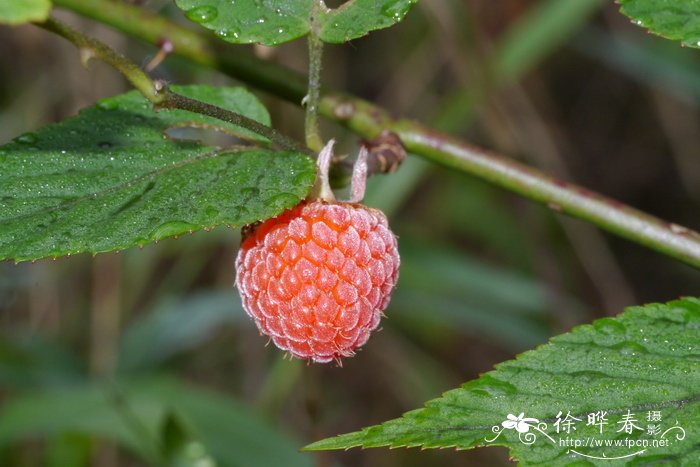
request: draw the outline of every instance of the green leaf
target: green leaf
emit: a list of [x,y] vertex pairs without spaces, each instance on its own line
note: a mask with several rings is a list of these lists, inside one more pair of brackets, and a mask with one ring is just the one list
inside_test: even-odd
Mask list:
[[168,466],[177,467],[194,467],[215,466],[216,464],[207,451],[205,446],[198,441],[193,439],[187,428],[175,413],[170,413],[166,415],[161,432],[161,444],[163,451],[163,456],[166,460]]
[[[224,132],[251,137],[242,129],[212,118],[179,110],[152,111],[149,104],[135,91],[104,100],[73,118],[18,137],[15,141],[0,148],[0,259],[26,260],[85,252],[94,253],[119,250],[202,229],[223,225],[239,226],[271,217],[296,204],[306,195],[313,182],[315,171],[313,161],[301,154],[250,147],[238,150],[213,147],[190,141],[174,140],[165,136],[165,130],[188,125],[218,129]],[[263,106],[248,92],[239,88],[214,88],[203,86],[175,87],[178,92],[225,107],[267,124],[269,118]]]
[[[312,14],[313,0],[267,0],[263,2],[258,0],[175,0],[178,6],[184,11],[187,18],[215,32],[217,36],[226,41],[234,43],[248,43],[257,42],[268,45],[275,45],[302,37],[308,34],[312,27]],[[322,11],[316,21],[316,25],[320,38],[325,42],[340,43],[363,36],[373,30],[389,27],[402,19],[417,0],[349,0],[337,8]]]
[[[296,441],[233,398],[192,387],[166,377],[134,381],[122,381],[116,386],[85,384],[63,389],[21,394],[13,398],[5,398],[0,410],[0,448],[25,440],[58,437],[71,433],[111,439],[143,459],[150,465],[166,465],[161,460],[168,457],[170,448],[185,436],[198,441],[186,443],[185,450],[174,465],[185,465],[194,458],[204,459],[210,453],[219,467],[256,466],[308,467],[312,465],[310,455],[298,453]],[[173,428],[168,420],[174,412],[180,424],[176,429],[186,433],[172,433]],[[172,437],[164,445],[164,436]],[[164,428],[172,432],[166,435]]]
[[681,48],[671,41],[649,41],[622,34],[612,34],[600,27],[589,27],[574,44],[576,49],[614,69],[629,76],[636,81],[655,87],[659,91],[672,95],[676,99],[693,104],[700,96],[700,82],[697,78],[700,73],[700,68],[695,51]]
[[85,376],[84,363],[63,346],[50,340],[38,333],[22,334],[15,330],[10,334],[0,336],[0,386],[17,390],[25,390],[37,387],[57,386],[73,384],[84,380]]
[[[496,43],[490,60],[493,64],[493,69],[490,73],[492,86],[499,88],[506,83],[519,80],[554,52],[561,49],[588,21],[597,10],[602,1],[588,0],[542,0],[538,2],[529,2],[530,7],[512,23]],[[482,104],[485,93],[471,88],[466,88],[445,96],[437,107],[442,110],[431,120],[434,126],[443,131],[455,132],[466,127],[467,121],[474,120],[474,116]]]
[[[700,460],[700,349],[700,299],[689,298],[673,302],[630,308],[617,318],[604,318],[552,339],[550,343],[497,366],[494,370],[426,404],[425,408],[406,413],[403,417],[361,431],[319,441],[304,448],[309,450],[340,449],[381,446],[467,449],[487,445],[507,446],[522,465],[587,465],[585,456],[610,458],[636,454],[606,465],[621,465],[628,461],[697,465]],[[668,446],[627,447],[623,446],[593,447],[591,439],[604,440],[667,440]],[[532,422],[528,434],[504,427],[502,421],[523,414],[547,425]],[[608,423],[600,434],[598,425],[588,425],[588,414],[606,410]],[[626,434],[622,421],[629,411],[642,429]],[[561,422],[569,413],[579,419],[570,434],[565,433]],[[566,445],[567,439],[589,440],[590,447]],[[653,436],[646,431],[650,424],[660,425],[661,431]],[[648,421],[651,413],[658,411],[661,421]]]
[[83,384],[59,389],[46,389],[40,392],[26,392],[19,396],[7,398],[0,408],[0,448],[27,439],[46,438],[53,439],[69,433],[75,433],[111,439],[137,455],[155,464],[159,455],[156,444],[159,429],[165,413],[165,407],[156,397],[141,394],[129,396],[127,400],[122,393],[96,385]]
[[235,2],[228,0],[176,0],[177,6],[185,12],[185,16],[192,21],[208,29],[213,30],[218,37],[228,42],[237,43],[249,43],[258,42],[268,45],[274,45],[304,36],[309,32],[310,26],[309,16],[313,0],[272,1],[263,2],[252,0],[239,0]]
[[411,7],[418,0],[353,0],[345,3],[340,7],[332,10],[322,17],[320,32],[320,36],[323,41],[333,43],[342,43],[362,36],[373,30],[389,27],[403,19]]
[[43,21],[47,19],[51,8],[51,4],[50,0],[5,0],[0,3],[0,24],[4,24],[17,25],[29,22],[38,21]]
[[72,433],[67,433],[54,439],[47,445],[45,458],[42,464],[45,467],[61,467],[70,466],[74,467],[89,466],[93,449],[93,444],[88,436]]
[[243,320],[248,320],[235,291],[219,292],[203,292],[185,299],[169,297],[159,304],[154,311],[146,313],[127,328],[121,341],[119,355],[119,370],[125,372],[140,370],[149,370],[171,357],[191,349],[210,337],[219,327]]
[[621,6],[620,10],[625,15],[632,19],[634,23],[656,34],[666,38],[679,41],[686,46],[700,48],[700,2],[693,0],[617,0]]
[[[431,335],[434,340],[456,328],[480,336],[498,344],[511,351],[522,351],[534,345],[544,342],[550,334],[543,312],[546,306],[546,294],[542,286],[528,277],[484,265],[448,247],[431,244],[428,240],[403,236],[401,240],[401,286],[394,292],[389,313],[399,324],[405,323],[418,332],[426,333],[435,330]],[[427,276],[424,271],[431,271]]]
[[494,72],[497,77],[504,80],[516,79],[536,67],[544,58],[561,49],[563,44],[570,40],[571,36],[585,25],[593,14],[602,6],[604,0],[545,0],[534,4],[521,16],[515,21],[499,39],[494,62],[495,68]]
[[232,466],[267,466],[308,467],[312,465],[312,456],[298,452],[298,442],[282,432],[280,428],[271,425],[238,401],[213,392],[189,387],[171,380],[159,382],[148,389],[154,397],[160,398],[177,412],[190,429],[197,440],[201,441],[220,467]]

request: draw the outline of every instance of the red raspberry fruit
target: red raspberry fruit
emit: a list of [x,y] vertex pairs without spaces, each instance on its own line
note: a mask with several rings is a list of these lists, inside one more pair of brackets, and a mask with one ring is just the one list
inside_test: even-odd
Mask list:
[[276,217],[259,224],[245,235],[236,260],[237,275],[236,282],[246,311],[255,321],[261,333],[269,336],[278,347],[296,357],[323,363],[354,355],[354,350],[363,345],[377,326],[398,279],[399,257],[396,238],[389,228],[385,214],[354,202],[305,201]]

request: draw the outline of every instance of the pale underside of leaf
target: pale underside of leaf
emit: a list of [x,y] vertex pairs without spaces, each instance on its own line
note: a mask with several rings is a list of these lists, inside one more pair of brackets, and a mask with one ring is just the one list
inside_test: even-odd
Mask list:
[[220,38],[231,43],[261,43],[267,45],[275,45],[302,37],[308,34],[312,27],[317,31],[321,40],[331,43],[340,43],[361,37],[374,30],[388,27],[402,20],[410,8],[418,0],[350,0],[333,9],[325,8],[316,19],[312,20],[313,0],[176,0],[177,6],[184,11],[187,18],[214,32]]
[[[0,259],[26,260],[88,252],[94,253],[119,250],[202,229],[223,225],[240,226],[273,216],[299,202],[305,195],[313,182],[315,169],[312,161],[300,154],[247,146],[224,149],[187,141],[177,141],[165,136],[166,129],[190,124],[213,127],[252,139],[257,137],[245,130],[215,119],[179,110],[165,110],[155,113],[139,94],[131,92],[102,102],[70,119],[23,136],[0,148]],[[236,111],[265,124],[269,123],[267,112],[253,95],[239,88],[216,88],[193,86],[176,88],[180,92]]]
[[[526,465],[565,465],[585,459],[568,448],[552,444],[543,438],[532,446],[523,444],[517,430],[507,430],[493,443],[487,442],[495,436],[492,429],[520,414],[546,422],[551,430],[559,410],[583,419],[572,436],[579,438],[601,436],[596,426],[585,426],[587,413],[606,410],[612,425],[607,438],[652,439],[651,435],[637,430],[632,434],[617,431],[616,421],[629,410],[641,418],[654,409],[662,412],[664,430],[678,422],[686,431],[685,440],[677,440],[666,447],[649,448],[635,456],[635,461],[674,461],[689,465],[700,460],[700,363],[700,299],[690,298],[667,304],[630,308],[618,318],[605,318],[552,339],[550,343],[520,355],[517,359],[497,365],[496,370],[426,403],[426,407],[405,414],[400,418],[356,432],[315,442],[306,448],[311,450],[382,446],[467,449],[487,445],[507,446],[511,451],[511,455]],[[612,457],[633,453],[626,447],[597,448],[578,448],[582,454]],[[627,460],[607,465],[623,465]]]

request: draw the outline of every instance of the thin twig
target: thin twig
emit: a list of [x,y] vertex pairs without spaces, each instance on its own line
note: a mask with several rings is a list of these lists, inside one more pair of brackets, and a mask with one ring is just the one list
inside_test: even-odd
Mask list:
[[[587,221],[609,231],[680,260],[700,269],[700,234],[684,227],[669,223],[618,202],[569,183],[557,179],[505,157],[492,154],[413,121],[392,119],[383,109],[352,96],[329,93],[322,97],[319,109],[321,114],[330,119],[343,124],[365,138],[373,138],[386,129],[397,132],[408,151],[440,164],[476,176],[561,212]],[[117,28],[133,36],[154,44],[166,37],[174,44],[174,52],[192,61],[224,72],[240,80],[296,103],[305,95],[306,81],[304,77],[284,67],[245,54],[225,52],[203,35],[150,12],[124,3],[105,0],[54,0],[55,5],[67,7],[76,12]]]
[[309,61],[309,70],[307,94],[304,99],[305,107],[305,125],[306,145],[319,152],[324,145],[320,134],[318,122],[318,112],[320,97],[320,90],[321,86],[320,82],[322,63],[323,47],[323,43],[318,35],[316,28],[317,19],[320,12],[321,5],[319,0],[314,0],[313,3],[311,18],[311,27],[307,39],[308,43]]
[[177,109],[189,111],[205,115],[246,128],[269,139],[272,143],[284,149],[291,150],[311,155],[312,153],[304,146],[269,127],[238,113],[175,93],[158,81],[154,82],[141,68],[127,58],[95,39],[87,36],[80,32],[50,17],[44,22],[37,25],[66,39],[75,45],[80,51],[82,61],[86,66],[88,59],[97,58],[107,63],[116,69],[147,99],[153,104],[156,109]]
[[209,116],[243,127],[263,136],[282,148],[308,154],[312,154],[309,150],[300,143],[269,127],[264,125],[241,114],[229,111],[220,107],[187,97],[174,92],[165,87],[159,94],[164,98],[156,105],[156,108],[182,109]]
[[163,96],[158,94],[152,80],[141,68],[124,56],[118,53],[102,43],[77,31],[53,18],[48,18],[45,22],[37,23],[37,25],[66,39],[72,43],[79,49],[83,65],[87,66],[89,59],[97,58],[116,68],[144,97],[154,104],[158,104],[163,100]]

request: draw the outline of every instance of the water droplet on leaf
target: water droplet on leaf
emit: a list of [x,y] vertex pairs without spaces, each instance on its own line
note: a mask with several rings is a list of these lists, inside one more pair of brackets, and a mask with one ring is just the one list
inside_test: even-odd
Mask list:
[[260,191],[259,188],[252,186],[254,187],[246,187],[241,189],[240,192],[242,196],[246,196],[251,197],[259,195]]
[[29,132],[21,135],[15,138],[14,141],[21,144],[35,144],[38,140],[38,136],[34,133]]
[[116,109],[118,106],[117,102],[113,99],[111,98],[107,98],[105,99],[99,100],[96,105],[100,110],[106,110],[104,111],[112,110]]
[[195,230],[199,228],[199,226],[183,221],[170,221],[162,224],[155,228],[150,234],[150,239],[156,240],[186,233],[191,230]]
[[409,10],[410,6],[413,2],[408,0],[395,0],[395,1],[386,3],[381,9],[382,15],[393,20],[398,21],[402,20]]
[[219,214],[219,210],[215,207],[210,205],[209,207],[208,205],[205,211],[205,212],[207,216],[213,218],[218,216]]
[[189,10],[185,13],[185,16],[192,21],[198,23],[205,23],[213,21],[218,15],[218,11],[216,7],[206,5],[193,8]]
[[475,392],[488,396],[496,397],[501,396],[508,396],[517,392],[516,388],[511,384],[488,375],[483,375],[482,377],[474,381],[468,385],[468,388]]
[[627,341],[615,346],[619,351],[622,355],[631,356],[635,356],[641,353],[646,353],[648,350],[641,345],[635,342]]
[[279,208],[286,207],[291,207],[295,205],[299,202],[299,198],[295,195],[290,193],[280,193],[267,199],[265,203],[267,206]]
[[604,318],[598,320],[593,323],[593,326],[595,330],[606,335],[623,335],[626,333],[626,329],[624,325],[618,321],[612,318]]

